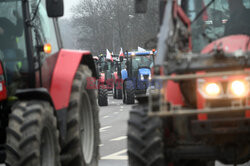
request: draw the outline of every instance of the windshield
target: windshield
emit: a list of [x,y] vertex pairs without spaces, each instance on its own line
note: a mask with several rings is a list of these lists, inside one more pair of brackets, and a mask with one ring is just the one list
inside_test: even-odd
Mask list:
[[[193,52],[199,52],[209,43],[222,37],[232,35],[239,34],[250,35],[250,23],[249,19],[250,15],[250,0],[216,0],[210,5],[208,5],[212,0],[187,0],[183,2],[182,7],[183,7],[191,21],[193,21],[191,28],[192,28],[192,34]],[[195,21],[194,20],[199,12],[207,5],[209,6],[207,8]]]
[[151,55],[148,55],[144,56],[138,56],[132,57],[133,61],[132,59],[132,64],[133,70],[137,70],[139,68],[144,68],[142,67],[150,68],[152,66],[153,62],[153,56]]
[[0,53],[0,57],[7,75],[7,80],[8,84],[12,83],[13,81],[17,80],[17,77],[20,76],[20,72],[27,72],[27,62],[26,49],[24,33],[24,28],[22,12],[22,5],[21,1],[4,1],[0,0]]

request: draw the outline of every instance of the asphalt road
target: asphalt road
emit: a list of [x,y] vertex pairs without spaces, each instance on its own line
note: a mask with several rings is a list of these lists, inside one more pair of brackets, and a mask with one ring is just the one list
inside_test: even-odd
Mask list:
[[114,97],[110,96],[109,97],[109,106],[105,107],[100,107],[100,114],[99,112],[101,125],[100,132],[101,138],[100,151],[101,159],[99,163],[100,166],[126,166],[128,165],[127,158],[127,149],[126,147],[127,139],[126,135],[127,131],[127,122],[129,114],[129,112],[131,109],[131,105],[124,105],[122,104],[122,100],[117,100],[112,98]]

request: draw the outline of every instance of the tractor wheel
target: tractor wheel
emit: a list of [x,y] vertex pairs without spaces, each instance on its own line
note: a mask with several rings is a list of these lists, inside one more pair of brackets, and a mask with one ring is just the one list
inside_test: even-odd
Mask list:
[[163,166],[165,165],[164,156],[164,149],[163,136],[161,120],[157,118],[151,118],[147,116],[147,109],[148,109],[147,105],[136,105],[138,106],[134,106],[132,111],[130,112],[130,116],[128,122],[128,134],[127,132],[128,138],[127,146],[128,148],[128,154],[129,166]]
[[97,166],[99,157],[99,129],[100,125],[99,120],[99,109],[97,105],[96,98],[96,91],[93,89],[86,89],[87,82],[87,78],[91,76],[91,72],[88,67],[84,65],[80,65],[74,79],[71,92],[70,101],[67,114],[67,129],[66,142],[62,149],[62,156],[64,156],[64,160],[62,162],[62,166]]
[[127,100],[126,102],[125,89],[125,82],[123,87],[124,87],[122,90],[122,96],[123,104],[126,104]]
[[12,112],[9,117],[9,125],[7,131],[7,145],[6,154],[7,156],[6,161],[7,165],[12,166],[60,166],[60,156],[59,137],[59,133],[57,127],[57,121],[54,115],[53,109],[49,103],[44,101],[37,101],[33,100],[35,101],[19,102],[13,107]]
[[98,102],[99,106],[108,106],[108,93],[107,89],[102,89],[101,87],[98,91]]
[[164,135],[163,130],[162,123],[160,119],[156,117],[148,117],[147,114],[148,109],[147,105],[138,105],[133,107],[133,109],[130,113],[128,124],[128,131],[127,135],[128,139],[127,145],[128,149],[128,156],[129,166],[163,166],[167,165],[180,166],[214,166],[214,162],[209,161],[189,160],[184,160],[179,162],[169,163],[166,160],[164,154],[164,139],[163,141]]
[[125,84],[125,96],[126,104],[134,104],[135,102],[135,91],[134,86],[132,81],[126,81]]
[[120,89],[118,89],[116,90],[117,94],[117,99],[122,99],[122,90]]

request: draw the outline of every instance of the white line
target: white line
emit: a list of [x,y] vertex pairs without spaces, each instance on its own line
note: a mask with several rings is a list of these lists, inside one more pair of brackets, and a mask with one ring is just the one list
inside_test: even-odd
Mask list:
[[98,146],[101,147],[105,145],[101,144]]
[[122,105],[120,108],[124,108]]
[[114,114],[118,114],[118,112],[114,112]]
[[100,132],[104,132],[108,129],[112,127],[113,126],[108,126],[100,128]]
[[119,110],[122,112],[125,110],[121,109]]
[[118,141],[122,140],[127,139],[127,136],[120,136],[122,137],[118,137],[110,140],[111,141]]
[[103,118],[105,119],[111,117],[109,116],[104,116]]
[[107,160],[128,160],[128,157],[126,156],[119,156],[119,155],[127,152],[127,149],[123,149],[125,150],[122,150],[118,152],[105,156],[100,159]]

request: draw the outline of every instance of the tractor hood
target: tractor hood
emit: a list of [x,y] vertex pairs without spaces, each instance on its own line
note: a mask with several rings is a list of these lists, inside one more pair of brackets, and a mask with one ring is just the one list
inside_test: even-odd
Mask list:
[[220,49],[224,51],[222,52],[229,53],[234,53],[238,51],[240,51],[245,52],[250,51],[250,36],[244,35],[231,35],[233,36],[228,36],[217,40],[213,42],[208,45],[202,50],[202,54],[206,54],[211,52],[215,49]]
[[178,74],[194,72],[201,71],[215,71],[238,70],[242,70],[250,67],[250,36],[244,35],[233,35],[224,37],[213,42],[208,45],[203,49],[201,53],[192,53],[174,57],[168,61],[167,68],[165,72],[169,74],[175,73]]
[[150,75],[151,73],[149,68],[140,68],[138,72],[139,75]]

